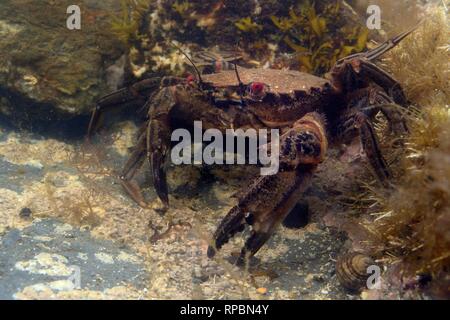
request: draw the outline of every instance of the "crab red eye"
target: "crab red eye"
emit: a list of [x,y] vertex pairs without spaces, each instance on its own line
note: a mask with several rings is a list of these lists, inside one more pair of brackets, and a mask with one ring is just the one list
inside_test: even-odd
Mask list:
[[190,75],[187,75],[186,80],[188,84],[189,84],[195,81],[196,80],[194,76],[192,74],[188,74]]
[[265,85],[263,83],[259,82],[255,82],[251,84],[250,89],[251,93],[255,95],[259,95],[264,91]]

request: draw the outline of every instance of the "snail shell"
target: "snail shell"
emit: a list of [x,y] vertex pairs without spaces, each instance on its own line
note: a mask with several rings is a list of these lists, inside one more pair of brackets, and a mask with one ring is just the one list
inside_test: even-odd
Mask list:
[[336,274],[339,281],[342,286],[349,290],[354,291],[359,291],[366,286],[367,279],[371,275],[367,273],[368,267],[375,264],[374,260],[369,256],[359,253],[349,253],[338,257],[336,264]]

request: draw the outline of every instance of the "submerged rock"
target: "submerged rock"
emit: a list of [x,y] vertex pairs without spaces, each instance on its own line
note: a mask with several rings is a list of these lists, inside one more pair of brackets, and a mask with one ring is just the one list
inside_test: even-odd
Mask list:
[[14,229],[4,235],[0,240],[0,257],[2,262],[0,266],[0,299],[51,299],[70,298],[77,299],[81,296],[86,299],[112,298],[109,291],[124,285],[129,287],[118,297],[125,298],[139,298],[127,292],[138,288],[142,290],[146,283],[145,267],[141,259],[128,250],[110,241],[94,239],[87,232],[52,219],[36,220],[32,225],[23,230]]
[[110,35],[110,18],[119,2],[112,0],[101,1],[83,0],[77,2],[81,9],[81,30],[69,30],[66,25],[66,19],[70,16],[65,12],[72,2],[47,0],[40,1],[24,0],[5,0],[0,2],[0,54],[2,58],[0,62],[0,117],[18,127],[36,130],[57,124],[61,120],[67,120],[89,112],[95,100],[109,91],[107,77],[111,73],[106,70],[118,61],[122,54],[122,47],[119,41]]

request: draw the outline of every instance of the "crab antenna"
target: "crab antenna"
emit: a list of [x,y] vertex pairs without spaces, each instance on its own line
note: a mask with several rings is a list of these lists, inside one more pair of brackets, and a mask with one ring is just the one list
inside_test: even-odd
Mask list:
[[[241,89],[241,91],[244,86],[243,82],[241,80],[238,70],[236,62],[233,63],[235,72],[239,83],[239,85]],[[238,40],[238,42],[236,44],[236,51],[238,51],[238,47],[240,40]]]
[[204,83],[203,82],[200,71],[199,70],[196,66],[194,62],[192,60],[183,49],[174,42],[172,42],[172,45],[180,51],[188,60],[195,70],[196,72],[200,83]]
[[242,83],[238,70],[237,65],[236,63],[232,63],[234,64],[234,68],[239,84],[240,87],[244,86],[243,85],[243,81]]
[[238,70],[237,65],[238,64],[234,63],[233,62],[235,71],[239,84],[240,91],[239,93],[242,105],[244,105],[243,92],[245,86],[241,80]]

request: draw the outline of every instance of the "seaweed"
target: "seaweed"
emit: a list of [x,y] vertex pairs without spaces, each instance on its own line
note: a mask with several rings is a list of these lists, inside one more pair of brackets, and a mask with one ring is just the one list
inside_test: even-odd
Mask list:
[[437,101],[434,105],[421,111],[417,110],[409,116],[409,120],[411,131],[410,136],[406,138],[407,151],[397,166],[402,175],[395,185],[395,191],[388,195],[383,190],[371,189],[369,194],[378,210],[372,213],[376,218],[374,222],[366,226],[376,237],[372,244],[380,258],[386,259],[390,262],[402,262],[401,267],[404,275],[412,277],[421,274],[431,274],[434,279],[438,279],[445,274],[450,266],[450,239],[447,234],[450,227],[450,153],[450,119],[448,107],[441,102]]
[[186,17],[189,12],[191,8],[192,10],[192,4],[188,1],[184,1],[180,2],[176,1],[172,6],[173,10],[178,13],[181,17]]
[[416,103],[425,105],[430,102],[429,97],[433,100],[436,94],[441,95],[446,101],[450,101],[450,88],[448,85],[450,78],[450,69],[449,65],[450,51],[449,47],[448,20],[443,10],[436,10],[429,19],[424,20],[418,32],[415,32],[414,37],[409,37],[402,42],[401,46],[390,52],[385,60],[385,68],[399,80],[403,85],[409,98]]
[[337,25],[338,18],[341,7],[339,1],[333,1],[320,7],[320,11],[315,3],[305,1],[296,8],[291,8],[289,12],[289,17],[282,17],[272,16],[271,19],[274,25],[282,34],[282,42],[290,48],[295,54],[301,66],[303,71],[318,74],[326,73],[337,60],[353,53],[359,52],[365,49],[369,33],[367,29],[360,26],[354,26],[352,27]]
[[112,17],[111,24],[111,28],[116,37],[122,41],[126,44],[130,44],[130,42],[139,38],[139,27],[142,22],[143,18],[152,2],[152,0],[120,0],[121,7],[121,11],[119,15]]
[[[363,50],[366,46],[368,31],[347,18],[349,9],[341,7],[341,0],[313,3],[307,0],[297,1],[290,1],[282,6],[275,2],[265,1],[258,4],[243,1],[229,6],[225,1],[172,0],[158,2],[151,0],[122,0],[122,9],[120,15],[113,20],[113,30],[118,37],[128,45],[133,72],[140,77],[143,73],[165,71],[167,63],[172,60],[171,56],[173,49],[166,45],[172,41],[184,43],[190,48],[218,46],[226,50],[238,46],[246,53],[249,60],[258,60],[261,65],[268,64],[276,68],[292,68],[319,75],[324,75],[336,61],[346,55]],[[278,63],[277,58],[284,53],[289,53],[289,61]]]
[[67,194],[65,193],[59,194],[52,181],[51,176],[47,176],[44,181],[44,189],[52,215],[56,215],[58,217],[67,219],[70,223],[81,226],[95,227],[100,224],[103,210],[99,205],[100,201],[100,195],[93,189],[82,191],[80,198],[72,194]]
[[342,14],[344,10],[341,6],[341,1],[333,1],[326,3],[315,3],[308,1],[299,1],[296,5],[290,7],[287,13],[276,11],[268,16],[246,17],[236,20],[235,25],[242,37],[242,45],[257,55],[261,53],[264,58],[264,50],[266,56],[273,51],[291,53],[297,61],[298,67],[301,71],[322,75],[326,73],[337,60],[353,53],[360,52],[366,48],[369,32],[365,27],[353,24],[349,24]]
[[245,17],[235,22],[235,26],[240,30],[244,32],[257,32],[262,30],[263,28],[262,26],[253,21],[251,17]]
[[404,277],[414,278],[425,274],[431,277],[431,287],[448,296],[448,273],[450,266],[450,239],[448,231],[450,227],[450,119],[448,79],[449,75],[449,53],[446,47],[449,39],[446,31],[446,18],[442,9],[438,8],[431,12],[431,16],[419,29],[411,39],[404,42],[384,61],[385,65],[403,84],[408,95],[417,106],[407,113],[410,131],[404,142],[405,150],[394,163],[395,169],[399,173],[394,189],[387,194],[385,190],[374,188],[368,189],[367,198],[372,200],[371,211],[376,219],[370,223],[365,226],[376,237],[370,242],[379,258],[390,263],[399,262]]

